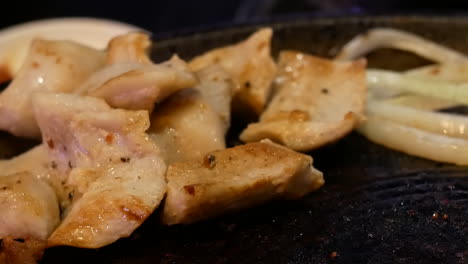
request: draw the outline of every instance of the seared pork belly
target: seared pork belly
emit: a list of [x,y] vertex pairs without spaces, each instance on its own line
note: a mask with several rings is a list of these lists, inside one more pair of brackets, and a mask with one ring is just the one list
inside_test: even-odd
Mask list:
[[7,131],[17,136],[35,138],[40,138],[40,132],[35,120],[32,108],[31,98],[35,92],[72,92],[77,86],[77,84],[83,81],[92,73],[103,65],[105,57],[103,52],[71,42],[65,41],[51,41],[36,39],[33,42],[22,66],[19,71],[10,84],[4,91],[0,93],[0,129]]
[[7,160],[0,160],[0,175],[7,175],[20,173],[31,172],[34,177],[47,183],[53,188],[58,198],[60,204],[62,208],[66,207],[69,203],[68,195],[68,191],[64,189],[62,182],[63,178],[56,169],[57,164],[49,158],[48,152],[44,144],[41,144],[17,156]]
[[52,161],[56,164],[55,169],[63,177],[64,187],[69,190],[70,206],[65,210],[64,219],[48,240],[48,246],[66,245],[89,248],[97,248],[111,243],[122,237],[127,237],[146,219],[159,204],[165,194],[166,186],[164,175],[166,167],[155,144],[150,140],[145,132],[149,126],[149,119],[147,111],[132,111],[111,109],[102,99],[65,94],[44,94],[35,95],[33,102],[36,118],[41,129],[42,135]]
[[187,64],[175,55],[169,60],[160,64],[153,64],[148,55],[148,49],[151,43],[148,35],[143,33],[130,33],[113,38],[108,46],[106,60],[106,67],[98,71],[82,84],[78,90],[83,94],[105,99],[107,103],[113,107],[134,110],[145,110],[152,111],[155,103],[159,103],[165,98],[179,90],[186,88],[192,87],[197,84],[197,78],[189,69]]
[[185,224],[212,217],[223,213],[257,205],[276,198],[297,199],[317,189],[324,184],[323,174],[313,167],[311,157],[291,150],[266,140],[261,142],[248,144],[210,153],[201,159],[175,163],[169,166],[166,176],[168,183],[168,188],[163,211],[162,219],[165,224]]
[[48,238],[60,221],[60,212],[56,195],[53,189],[46,183],[30,172],[23,172],[9,175],[4,174],[0,175],[0,263],[36,263],[39,259],[46,246]]
[[367,87],[365,73],[365,59],[352,62],[336,62],[293,51],[285,51],[280,53],[279,64],[279,75],[277,79],[277,91],[268,107],[262,114],[258,123],[250,124],[242,133],[240,137],[244,142],[254,142],[266,138],[285,145],[295,150],[302,151],[312,150],[341,138],[350,132],[362,120],[364,113]]
[[225,148],[225,122],[203,98],[198,90],[194,89],[186,89],[175,94],[169,98],[154,111],[151,118],[151,126],[148,132],[151,138],[161,149],[163,157],[167,164],[175,162],[196,159],[211,151]]
[[229,73],[224,70],[219,64],[213,64],[196,72],[199,82],[199,84],[194,88],[199,91],[205,102],[209,104],[217,114],[218,114],[225,124],[225,133],[230,126],[231,116],[231,104],[233,92],[235,87],[233,82]]
[[149,35],[139,32],[133,32],[114,37],[109,43],[107,49],[106,64],[128,63],[151,64],[153,63],[149,57],[149,49],[151,45],[151,41]]
[[167,165],[175,162],[195,159],[199,159],[209,152],[226,148],[225,135],[229,126],[230,116],[230,108],[233,86],[228,74],[219,66],[212,65],[196,73],[201,83],[194,88],[183,90],[173,95],[154,110],[151,119],[151,126],[148,132],[153,140],[160,146]]
[[192,87],[197,84],[197,78],[188,68],[187,64],[176,56],[170,60],[161,64],[120,63],[110,65],[98,71],[78,89],[87,95],[102,98],[110,105],[117,108],[121,108],[133,110],[147,110],[151,112],[155,104],[161,101],[177,91],[186,88]]
[[232,77],[235,83],[235,107],[241,109],[233,109],[237,112],[247,112],[251,115],[259,114],[262,112],[270,94],[271,85],[276,73],[276,65],[270,54],[270,44],[273,31],[269,28],[264,28],[254,33],[247,39],[239,43],[221,48],[215,49],[196,57],[189,63],[190,67],[193,71],[198,71],[210,65],[219,63]]
[[47,155],[47,150],[41,144],[17,156],[10,159],[4,160],[0,160],[0,175],[7,175],[30,171],[34,172],[34,176],[39,179],[50,180],[51,176],[53,164],[51,164]]

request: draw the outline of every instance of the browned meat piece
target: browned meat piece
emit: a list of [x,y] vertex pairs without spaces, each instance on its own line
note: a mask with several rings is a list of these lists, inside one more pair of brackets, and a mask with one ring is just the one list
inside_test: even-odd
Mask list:
[[79,247],[96,248],[112,243],[121,237],[129,236],[152,212],[160,203],[166,190],[164,175],[166,167],[157,148],[144,131],[149,127],[148,111],[132,111],[111,109],[102,99],[63,94],[44,94],[36,94],[33,101],[36,118],[41,129],[43,138],[52,160],[56,164],[55,169],[61,175],[64,186],[69,192],[71,204],[65,211],[63,221],[47,241],[49,246],[67,245]]
[[48,238],[60,221],[60,212],[56,195],[53,189],[46,183],[38,178],[33,174],[29,172],[23,172],[21,173],[6,175],[0,175],[0,241],[0,263],[35,263],[40,257],[46,246]]
[[278,198],[295,199],[317,189],[324,184],[322,173],[312,166],[312,157],[295,152],[266,140],[258,143],[253,143],[210,153],[201,159],[173,164],[169,166],[166,176],[168,183],[168,188],[162,218],[164,223],[168,225],[194,222],[228,212],[260,204],[272,199]]
[[148,35],[143,33],[138,32],[134,32],[115,37],[108,43],[107,51],[106,64],[127,63],[153,64],[152,63],[148,55],[148,52],[151,45],[151,41]]
[[223,69],[219,64],[213,64],[195,73],[199,80],[199,84],[194,88],[199,91],[204,101],[210,105],[217,114],[218,114],[225,124],[225,130],[229,129],[231,118],[231,106],[232,96],[235,88],[232,80],[230,74]]
[[218,63],[231,75],[236,84],[235,91],[235,102],[234,106],[246,109],[234,109],[238,112],[248,112],[251,114],[260,114],[263,110],[271,90],[271,85],[276,73],[276,65],[270,54],[270,44],[273,31],[269,28],[264,28],[254,33],[246,40],[236,44],[212,50],[195,58],[189,63],[190,67],[193,71],[198,71],[210,65]]
[[52,165],[49,160],[46,149],[41,144],[11,159],[5,160],[0,160],[0,171],[1,175],[7,175],[32,171],[36,177],[36,178],[48,180],[51,178],[51,174],[53,170],[51,170]]
[[147,52],[151,42],[148,35],[141,33],[131,33],[114,38],[108,45],[106,61],[107,66],[93,74],[79,89],[80,93],[105,99],[107,103],[114,107],[119,108],[135,110],[147,110],[152,111],[155,104],[160,102],[167,97],[181,89],[192,87],[197,84],[197,79],[194,73],[192,73],[185,62],[176,56],[174,56],[166,62],[159,64],[153,64],[148,56]]
[[77,84],[83,81],[92,73],[104,64],[104,52],[103,52],[74,43],[66,41],[50,41],[35,39],[32,44],[29,52],[20,70],[11,83],[0,95],[0,129],[7,131],[17,136],[39,138],[40,132],[36,123],[32,109],[31,98],[35,92],[70,92],[77,88]]
[[336,62],[293,51],[285,51],[280,54],[279,64],[278,91],[265,111],[261,116],[259,122],[251,124],[242,132],[240,139],[246,142],[254,142],[266,138],[278,142],[298,151],[308,151],[337,140],[349,133],[360,121],[364,115],[365,103],[367,92],[365,69],[366,64],[364,60],[360,60],[353,62]]
[[199,91],[192,89],[186,89],[175,94],[168,99],[159,107],[154,112],[151,119],[151,126],[148,132],[151,138],[161,149],[163,157],[167,164],[175,162],[196,159],[211,151],[225,148],[225,123],[209,104],[204,101]]
[[114,107],[119,108],[135,110],[147,110],[151,112],[155,104],[160,102],[167,97],[181,89],[192,87],[197,84],[197,78],[188,68],[187,64],[176,56],[167,62],[160,64],[142,65],[144,64],[115,64],[108,66],[97,72],[83,84],[80,90],[85,91],[84,94],[105,99],[108,104]]
[[168,99],[154,111],[151,120],[151,126],[148,132],[153,140],[160,146],[167,165],[179,161],[198,159],[202,157],[209,152],[225,148],[225,135],[229,126],[232,85],[230,81],[229,76],[223,69],[216,65],[212,65],[198,72],[197,75],[200,80],[200,84],[194,88],[181,91],[175,94]]

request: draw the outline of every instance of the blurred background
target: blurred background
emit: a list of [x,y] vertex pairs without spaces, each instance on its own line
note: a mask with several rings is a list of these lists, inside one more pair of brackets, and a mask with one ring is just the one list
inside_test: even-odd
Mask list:
[[258,21],[267,21],[271,19],[289,19],[307,16],[334,16],[372,14],[409,14],[421,13],[430,14],[465,13],[468,8],[468,1],[446,0],[442,1],[428,0],[424,1],[398,0],[248,0],[155,0],[151,1],[131,0],[60,0],[18,1],[13,0],[3,6],[0,21],[0,28],[19,23],[44,18],[70,16],[82,16],[108,18],[127,22],[147,29],[157,34],[164,34],[185,29],[202,28],[208,26],[218,25],[250,23]]

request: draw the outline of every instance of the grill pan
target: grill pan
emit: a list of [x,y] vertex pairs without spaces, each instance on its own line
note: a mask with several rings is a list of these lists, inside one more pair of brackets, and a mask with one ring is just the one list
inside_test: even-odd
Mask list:
[[[60,247],[47,250],[41,263],[47,264],[54,263],[413,263],[468,263],[468,168],[430,161],[410,156],[375,145],[356,133],[352,133],[342,140],[310,154],[315,158],[315,166],[324,172],[327,184],[318,191],[296,201],[273,201],[262,206],[187,226],[162,227],[159,223],[157,211],[131,236],[106,247],[95,250]],[[280,49],[294,49],[329,57],[334,55],[343,44],[366,29],[379,26],[393,27],[416,33],[468,54],[468,18],[459,17],[407,16],[379,16],[371,17],[326,18],[265,24],[274,28],[273,53],[277,54]],[[163,61],[176,51],[184,60],[209,49],[241,40],[261,25],[229,28],[185,35],[157,41],[152,51],[153,58],[157,61]],[[399,70],[424,64],[428,62],[401,52],[385,50],[370,55],[370,65]],[[0,134],[0,157],[7,158],[22,152],[35,143],[14,138],[6,134]],[[231,132],[230,144],[236,144],[236,134],[245,124],[238,119]]]

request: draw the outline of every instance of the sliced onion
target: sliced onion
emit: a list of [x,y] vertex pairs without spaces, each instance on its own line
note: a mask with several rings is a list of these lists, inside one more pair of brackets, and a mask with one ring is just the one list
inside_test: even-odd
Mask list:
[[449,64],[438,64],[421,67],[407,71],[405,74],[411,76],[417,76],[448,81],[459,83],[468,83],[468,63],[451,63]]
[[367,70],[367,80],[369,89],[389,89],[402,92],[406,92],[438,98],[453,101],[462,104],[468,104],[468,83],[464,83],[460,84],[441,80],[437,80],[414,76],[409,76],[395,72],[380,70]]
[[399,124],[412,127],[433,133],[441,134],[447,136],[468,139],[468,117],[452,114],[431,112],[397,105],[386,102],[379,102],[373,101],[368,103],[367,110],[368,114],[381,118],[395,122]]
[[407,95],[402,95],[391,98],[383,101],[393,104],[417,109],[422,110],[430,111],[448,108],[460,105],[452,101],[435,98],[426,96],[406,94]]
[[452,163],[460,165],[468,165],[468,141],[464,139],[450,137],[438,134],[428,132],[393,122],[373,115],[369,115],[367,121],[357,129],[358,131],[370,140],[378,144],[380,144],[392,149],[398,150],[408,154],[436,161]]
[[376,28],[357,36],[345,45],[335,59],[342,60],[352,60],[362,56],[374,50],[381,48],[392,48],[399,49],[415,53],[427,59],[441,63],[450,63],[456,61],[464,61],[468,59],[465,55],[456,51],[443,46],[424,38],[418,36],[414,34],[398,30],[386,28]]

